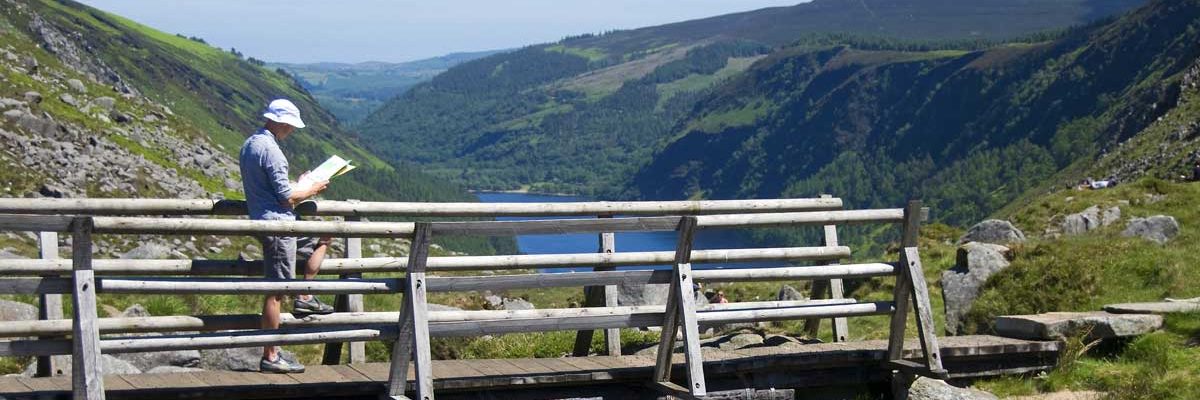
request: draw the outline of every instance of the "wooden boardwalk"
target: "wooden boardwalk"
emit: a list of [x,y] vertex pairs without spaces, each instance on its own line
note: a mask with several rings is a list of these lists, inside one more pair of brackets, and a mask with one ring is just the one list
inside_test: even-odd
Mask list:
[[[373,397],[385,390],[389,369],[387,362],[344,365],[313,365],[303,374],[279,375],[250,372],[209,371],[188,373],[111,375],[103,377],[108,398],[118,399],[243,399],[343,397]],[[879,382],[887,376],[881,366],[887,355],[887,341],[869,341],[764,347],[727,351],[703,347],[705,374],[710,377],[710,385],[731,389],[750,387],[809,387]],[[617,385],[638,386],[646,384],[654,369],[655,358],[648,356],[592,356],[575,358],[461,360],[442,360],[433,362],[435,386],[440,398],[482,392],[492,393],[556,387]],[[1053,366],[1061,347],[1058,342],[1020,340],[991,336],[942,337],[941,354],[952,378],[979,377],[1044,370]],[[72,381],[66,377],[41,378],[3,377],[0,381],[0,397],[12,399],[68,398]],[[682,355],[676,355],[676,366],[682,372]],[[906,347],[913,349],[907,356],[918,356],[915,344]]]

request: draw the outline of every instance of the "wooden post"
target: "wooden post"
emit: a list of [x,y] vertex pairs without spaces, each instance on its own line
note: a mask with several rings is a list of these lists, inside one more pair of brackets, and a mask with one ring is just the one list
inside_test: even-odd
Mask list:
[[415,385],[416,398],[422,400],[430,400],[434,399],[426,295],[425,272],[431,237],[431,223],[418,221],[415,225],[406,273],[406,287],[399,323],[400,327],[398,336],[394,346],[388,386],[388,395],[393,399],[405,399],[408,363],[415,358]]
[[[60,320],[64,317],[62,298],[62,294],[40,294],[39,299],[39,320]],[[68,363],[65,356],[38,356],[35,377],[44,377],[64,375],[64,369]],[[39,232],[39,240],[40,258],[46,260],[58,259],[58,232]],[[48,337],[39,337],[39,339],[59,339],[63,337],[50,336]],[[58,277],[58,275],[45,275],[45,277]]]
[[73,273],[73,309],[74,313],[73,324],[72,350],[73,358],[73,398],[77,400],[101,400],[105,398],[100,361],[100,345],[94,272],[92,268],[92,238],[93,222],[91,217],[78,217],[71,222]]
[[[335,296],[335,312],[364,312],[362,294],[350,294]],[[345,237],[345,259],[357,259],[362,257],[362,238],[356,237]],[[342,343],[326,343],[322,364],[329,365],[340,364]],[[350,342],[349,347],[349,363],[361,363],[366,362],[364,342]],[[343,280],[363,278],[361,273],[340,274],[338,277]],[[344,220],[350,222],[366,220],[356,216],[347,216]]]
[[[832,299],[844,299],[844,287],[842,278],[833,278],[828,280],[819,280],[813,281],[811,293],[813,299],[823,298],[827,289]],[[833,342],[843,342],[847,340],[848,326],[846,318],[842,317],[832,318]],[[837,225],[824,225],[824,246],[838,247]],[[810,319],[805,321],[805,330],[810,337],[816,337],[819,331],[820,319]],[[822,265],[838,265],[838,261],[820,263]],[[820,198],[831,198],[831,195],[823,194]]]
[[[905,261],[906,256],[902,253],[900,262],[897,266],[897,274],[893,297],[895,311],[891,319],[888,350],[888,360],[894,363],[903,361],[903,350],[909,305],[911,300],[914,282],[911,277],[910,266]],[[918,243],[919,225],[921,221],[921,203],[917,200],[911,200],[904,211],[904,220],[902,229],[901,248],[916,247]]]
[[[616,285],[606,285],[602,287],[596,286],[588,286],[584,288],[585,307],[616,307],[618,294]],[[593,330],[581,330],[577,332],[576,339],[572,355],[578,357],[587,356],[590,352]],[[614,356],[621,354],[620,341],[620,329],[605,329],[604,333],[607,355]],[[615,234],[611,232],[599,233],[599,244],[598,253],[609,254],[615,252]],[[593,271],[614,271],[616,267],[608,266],[593,267]],[[602,215],[598,218],[612,218],[612,215]]]
[[942,362],[940,358],[940,347],[936,337],[933,317],[930,308],[930,302],[927,284],[924,278],[923,271],[917,247],[905,247],[901,262],[906,264],[910,279],[913,283],[913,307],[917,315],[917,330],[925,359],[928,372],[936,377],[944,376],[946,372],[942,366]]
[[[666,388],[668,392],[677,392],[682,389],[695,398],[707,394],[703,371],[703,360],[700,350],[698,324],[696,315],[695,296],[690,260],[696,223],[696,217],[688,216],[680,220],[675,264],[668,296],[655,371],[655,383]],[[670,382],[673,349],[676,334],[680,327],[683,331],[685,363],[688,374],[688,387],[683,389]]]

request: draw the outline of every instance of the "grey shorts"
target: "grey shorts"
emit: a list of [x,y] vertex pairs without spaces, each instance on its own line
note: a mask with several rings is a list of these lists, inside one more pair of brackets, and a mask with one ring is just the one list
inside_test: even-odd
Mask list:
[[298,259],[306,262],[312,255],[319,243],[317,238],[307,237],[272,237],[259,237],[263,252],[264,277],[268,279],[285,280],[295,279],[295,267]]

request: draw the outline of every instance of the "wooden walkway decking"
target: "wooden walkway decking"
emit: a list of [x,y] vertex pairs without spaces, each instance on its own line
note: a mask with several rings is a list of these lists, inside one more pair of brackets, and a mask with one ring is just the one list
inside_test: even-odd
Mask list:
[[[184,373],[122,375],[105,375],[107,397],[115,399],[241,399],[300,398],[373,396],[381,392],[387,382],[389,367],[386,362],[344,365],[311,365],[304,374],[279,375],[250,372],[211,371]],[[752,387],[767,381],[774,387],[802,387],[865,383],[881,380],[885,375],[880,366],[886,355],[886,341],[870,341],[753,348],[729,351],[704,347],[704,372],[714,384],[722,380],[736,382],[729,387]],[[437,393],[516,391],[547,387],[645,384],[649,382],[656,359],[648,356],[592,356],[581,358],[455,360],[435,361],[433,365]],[[1060,349],[1059,342],[1031,341],[990,336],[942,337],[942,356],[952,377],[976,377],[1035,371],[1053,367]],[[12,399],[69,398],[72,382],[66,377],[41,378],[1,377],[0,397]],[[908,348],[917,348],[914,342]]]

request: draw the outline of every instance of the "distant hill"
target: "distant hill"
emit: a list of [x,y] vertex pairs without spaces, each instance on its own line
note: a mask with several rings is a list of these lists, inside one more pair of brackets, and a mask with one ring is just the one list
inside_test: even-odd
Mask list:
[[505,50],[453,53],[438,57],[399,63],[374,62],[348,63],[321,62],[317,63],[267,63],[266,67],[283,69],[296,78],[305,89],[309,91],[318,102],[332,113],[343,126],[353,126],[389,99],[395,97],[414,85],[426,81],[449,68],[461,63],[495,54]]
[[[1045,40],[1058,34],[1032,35],[1115,15],[1145,3],[1141,0],[982,0],[961,2],[941,0],[820,0],[789,7],[779,7],[640,29],[574,37],[556,43],[536,45],[463,63],[385,104],[358,126],[364,136],[380,143],[378,150],[393,160],[426,164],[430,173],[478,189],[509,189],[525,186],[535,190],[615,196],[630,177],[677,132],[674,128],[726,81],[736,80],[757,62],[784,48],[851,43],[906,49],[977,49],[1021,35],[1028,42]],[[751,118],[753,113],[727,117]]]
[[[462,189],[405,166],[395,166],[377,157],[356,135],[338,127],[332,115],[324,109],[293,79],[242,57],[181,36],[164,33],[112,14],[70,1],[32,0],[0,0],[0,124],[0,184],[3,196],[242,198],[236,155],[244,139],[262,125],[261,110],[268,100],[285,96],[297,103],[308,126],[281,143],[296,175],[336,153],[355,162],[360,169],[338,179],[325,194],[328,198],[403,201],[472,201],[476,198]],[[462,241],[459,248],[483,254],[493,250],[491,243]]]

